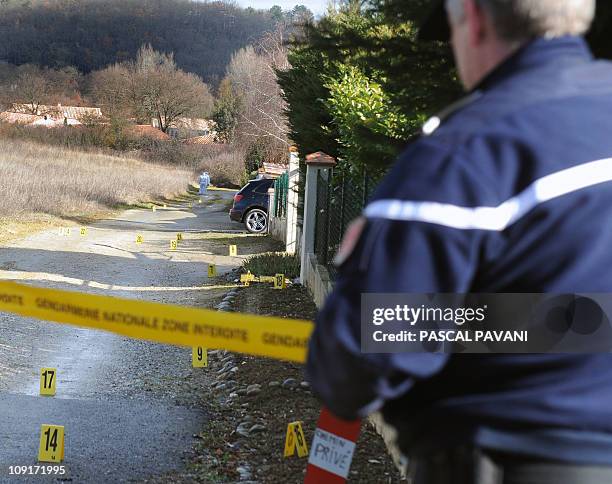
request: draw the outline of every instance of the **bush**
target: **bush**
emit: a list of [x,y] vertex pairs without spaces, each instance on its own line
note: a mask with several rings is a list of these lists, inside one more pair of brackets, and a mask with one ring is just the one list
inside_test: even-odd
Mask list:
[[144,137],[133,140],[131,144],[133,148],[138,154],[139,157],[147,161],[184,167],[195,171],[200,162],[202,155],[201,147],[186,145],[176,140],[158,140]]
[[262,275],[268,276],[276,274],[282,274],[291,279],[299,277],[300,271],[300,260],[298,256],[294,254],[288,254],[284,252],[270,252],[253,256],[247,259],[243,264],[243,269],[259,276]]
[[49,145],[59,146],[71,149],[104,148],[117,150],[120,149],[127,149],[126,140],[119,136],[117,131],[113,126],[100,124],[88,126],[77,126],[50,128],[42,126],[25,126],[17,124],[0,123],[0,135],[3,139],[32,141]]
[[266,157],[265,146],[261,141],[257,141],[250,145],[245,155],[245,168],[248,173],[257,172],[259,168],[263,167],[263,162],[266,161]]
[[210,145],[200,147],[201,151],[199,161],[197,167],[198,172],[207,171],[211,177],[211,182],[215,185],[220,187],[235,188],[242,186],[246,177],[244,167],[244,151],[239,147],[235,145]]

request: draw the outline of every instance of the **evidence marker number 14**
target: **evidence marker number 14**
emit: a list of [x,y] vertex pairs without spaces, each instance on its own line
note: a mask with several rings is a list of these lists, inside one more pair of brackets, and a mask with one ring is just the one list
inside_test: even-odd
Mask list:
[[39,462],[62,462],[64,459],[64,427],[62,426],[42,424],[41,431],[38,459]]

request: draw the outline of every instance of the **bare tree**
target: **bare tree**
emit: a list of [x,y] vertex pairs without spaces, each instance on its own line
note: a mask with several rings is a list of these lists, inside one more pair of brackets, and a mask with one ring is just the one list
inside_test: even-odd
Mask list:
[[31,65],[25,65],[20,68],[14,84],[14,98],[16,102],[22,105],[22,109],[28,114],[45,114],[39,112],[39,108],[44,103],[50,92],[50,84],[44,73],[39,67]]
[[132,80],[130,85],[132,101],[138,114],[142,117],[153,118],[157,120],[159,128],[164,132],[181,118],[188,117],[202,117],[211,115],[213,99],[208,87],[197,75],[185,72],[177,68],[172,54],[159,53],[149,46],[145,46],[140,50],[136,60],[131,66]]
[[132,106],[130,102],[130,95],[131,75],[129,70],[126,66],[119,64],[114,64],[104,69],[91,73],[89,80],[89,90],[94,100],[103,110],[106,115],[112,118],[120,117],[125,118],[131,116],[132,110]]
[[182,118],[197,117],[207,117],[212,113],[213,98],[207,85],[196,75],[182,71],[176,65],[173,55],[156,51],[149,45],[144,45],[139,51],[136,59],[131,62],[113,65],[92,74],[90,80],[91,91],[96,101],[102,105],[110,116],[132,116],[147,124],[153,119],[157,121],[159,129],[165,132]]
[[281,95],[281,90],[277,82],[276,70],[288,69],[287,56],[282,31],[278,31],[268,33],[255,47],[249,46],[238,51],[233,57],[228,68],[227,76],[240,95],[242,108],[239,114],[239,124],[238,128],[239,136],[256,139],[266,138],[269,144],[275,148],[284,149],[288,146],[288,128],[285,114],[285,103]]
[[81,74],[74,67],[66,67],[58,69],[43,68],[30,64],[15,66],[8,64],[0,64],[0,103],[5,107],[16,104],[19,111],[28,114],[50,114],[42,111],[42,105],[72,104],[81,102],[80,91]]

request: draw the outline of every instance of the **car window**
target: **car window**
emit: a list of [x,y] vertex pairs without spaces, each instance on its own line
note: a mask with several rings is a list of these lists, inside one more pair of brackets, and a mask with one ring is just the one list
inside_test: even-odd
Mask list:
[[257,193],[263,194],[267,194],[268,189],[272,186],[273,182],[272,180],[268,182],[262,182],[258,184],[254,190]]
[[243,194],[247,194],[253,191],[256,187],[257,185],[251,182],[248,182],[245,186],[244,185],[238,193]]

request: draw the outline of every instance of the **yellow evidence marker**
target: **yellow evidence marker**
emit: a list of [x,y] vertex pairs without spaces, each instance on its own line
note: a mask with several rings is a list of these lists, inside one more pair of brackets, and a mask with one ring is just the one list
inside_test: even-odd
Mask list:
[[136,243],[138,244],[142,244],[144,240],[144,239],[142,235],[137,235],[136,238]]
[[232,257],[237,256],[237,245],[230,245],[229,248],[229,256]]
[[56,463],[64,461],[64,426],[49,425],[43,424],[41,428],[41,432],[39,449],[38,460],[40,462],[49,462]]
[[274,289],[284,289],[286,288],[286,284],[284,274],[276,274],[274,277]]
[[240,281],[244,283],[245,282],[251,282],[255,280],[256,276],[255,276],[249,271],[245,274],[241,274]]
[[176,239],[177,241],[181,241],[183,240],[183,236],[182,233],[177,233],[176,235]]
[[308,449],[300,420],[288,424],[284,452],[284,457],[289,457],[294,455],[296,448],[297,450],[298,457],[304,457],[308,456]]
[[177,240],[171,240],[170,243],[170,249],[172,250],[176,250],[177,248]]
[[40,372],[40,395],[45,396],[55,396],[56,390],[57,370],[54,368],[42,368]]
[[208,367],[207,354],[207,349],[199,346],[192,348],[192,367],[196,368]]
[[151,203],[151,208],[153,212],[156,212],[156,206],[152,204]]
[[81,228],[80,229],[80,236],[84,237],[87,236],[87,228],[83,227]]
[[217,276],[217,272],[216,267],[214,264],[209,264],[208,267],[208,277],[215,277]]

